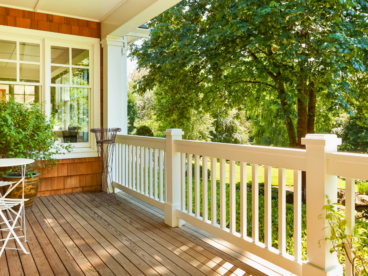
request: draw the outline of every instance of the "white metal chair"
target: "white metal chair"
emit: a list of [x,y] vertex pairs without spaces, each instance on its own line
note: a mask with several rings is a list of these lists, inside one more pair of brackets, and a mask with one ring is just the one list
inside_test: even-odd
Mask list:
[[[0,247],[0,258],[3,253],[5,249],[22,250],[25,254],[29,254],[24,247],[19,238],[24,238],[24,242],[27,242],[26,235],[25,205],[25,203],[28,199],[24,199],[24,183],[25,177],[26,165],[34,162],[34,160],[28,159],[0,159],[0,167],[19,166],[21,167],[21,172],[22,178],[17,182],[8,182],[0,181],[0,187],[9,186],[7,190],[3,196],[0,192],[0,217],[2,218],[3,222],[0,223],[1,227],[4,223],[7,228],[1,228],[0,231],[5,231],[9,232],[6,238],[0,240],[3,244]],[[22,198],[18,199],[6,198],[21,182],[22,184]],[[19,244],[20,248],[13,248],[5,247],[10,239],[15,239],[18,244]],[[23,236],[17,236],[14,230],[18,228],[23,231]],[[18,210],[15,209],[15,207],[19,206]],[[19,219],[19,226],[16,225]],[[13,217],[15,214],[15,218]]]
[[[24,209],[24,203],[29,199],[13,199],[1,197],[0,200],[0,216],[4,222],[1,224],[5,224],[7,228],[1,228],[0,230],[9,232],[6,238],[0,240],[4,244],[0,245],[1,250],[0,253],[0,257],[1,257],[5,249],[22,250],[25,254],[29,254],[24,247],[22,243],[19,239],[24,237],[26,242],[25,222]],[[17,228],[16,224],[21,217],[23,213],[22,223],[20,226],[22,230],[22,225],[23,223],[24,236],[18,236],[13,229]],[[18,244],[19,244],[20,248],[15,248],[5,247],[10,239],[15,239]],[[19,205],[18,211],[14,211],[13,208]],[[12,213],[17,214],[14,219]],[[10,216],[8,219],[6,215]]]
[[[1,181],[0,182],[0,187],[7,187],[8,185],[8,190],[5,192],[4,197],[0,192],[0,199],[4,198],[23,180],[21,180],[17,182]],[[6,211],[7,216],[8,214],[8,219],[10,222],[14,222],[13,218],[14,217],[12,216],[17,214],[16,211],[11,208],[7,209],[5,209],[4,212]],[[20,225],[15,227],[16,228],[20,228],[20,230],[23,230],[23,226],[22,228],[23,223],[23,219],[25,219],[25,217],[24,215],[20,217]],[[6,223],[5,222],[5,221],[0,223],[0,231],[2,231],[1,226]],[[24,188],[23,191],[22,199],[24,199]],[[21,207],[22,206],[18,207],[21,208]],[[26,237],[25,240],[26,242]]]

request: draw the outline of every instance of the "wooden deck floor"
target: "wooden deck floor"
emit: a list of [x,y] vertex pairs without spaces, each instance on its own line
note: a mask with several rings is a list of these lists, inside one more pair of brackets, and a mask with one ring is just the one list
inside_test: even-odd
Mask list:
[[[118,194],[121,205],[113,204],[107,197],[99,207],[91,199],[91,194],[85,192],[41,197],[37,199],[32,210],[26,210],[28,241],[25,245],[31,254],[26,255],[19,251],[7,250],[0,259],[0,276],[13,276],[24,275],[28,276],[41,275],[101,275],[105,276],[116,275],[179,275],[290,275],[290,273],[278,269],[272,265],[253,258],[249,258],[246,252],[199,229],[190,225],[186,225],[181,228],[170,228],[163,223],[163,215],[162,211],[125,194]],[[14,245],[13,240],[10,245]]]

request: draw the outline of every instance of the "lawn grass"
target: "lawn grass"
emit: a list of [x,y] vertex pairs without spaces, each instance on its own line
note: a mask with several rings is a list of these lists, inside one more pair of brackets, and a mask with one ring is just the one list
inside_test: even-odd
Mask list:
[[[293,174],[293,170],[288,170],[287,168],[286,173],[286,185],[289,186],[293,186],[294,177]],[[272,168],[271,184],[274,186],[278,186],[278,168]],[[259,183],[264,183],[264,167],[259,166]],[[247,181],[248,183],[252,181],[252,167],[249,165],[247,165]],[[234,182],[240,182],[240,165],[236,163],[235,173],[236,177],[236,181]],[[230,178],[229,174],[230,168],[230,164],[226,162],[226,183],[230,183]],[[339,178],[338,179],[338,188],[341,189],[345,189],[345,181]],[[221,163],[217,162],[216,171],[217,179],[220,179],[220,164]],[[210,163],[208,163],[208,168],[210,168]]]

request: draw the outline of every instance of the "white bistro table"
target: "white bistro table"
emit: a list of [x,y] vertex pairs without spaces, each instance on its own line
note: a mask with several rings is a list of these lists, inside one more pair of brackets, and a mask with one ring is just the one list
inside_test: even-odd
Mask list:
[[[17,248],[7,248],[6,245],[9,239],[15,239],[19,245],[21,250],[26,254],[30,254],[26,250],[18,238],[23,238],[26,243],[26,231],[25,210],[25,206],[24,202],[28,199],[24,199],[24,184],[26,168],[28,164],[34,163],[34,160],[30,159],[14,158],[2,158],[0,161],[0,167],[10,167],[21,166],[21,179],[17,182],[0,181],[0,187],[9,186],[8,190],[2,196],[0,192],[0,215],[4,222],[0,223],[1,224],[5,224],[8,228],[1,228],[0,231],[10,231],[5,239],[0,240],[4,244],[0,246],[0,257],[5,249],[11,249],[20,250]],[[6,196],[20,184],[22,182],[22,199],[16,199],[6,198]],[[24,232],[24,236],[18,237],[13,229],[20,227]],[[20,219],[20,226],[16,227],[17,219]],[[14,207],[18,206],[19,204],[20,206],[18,211],[13,210]],[[6,212],[8,215],[9,219],[6,218]],[[17,215],[14,220],[13,214]]]

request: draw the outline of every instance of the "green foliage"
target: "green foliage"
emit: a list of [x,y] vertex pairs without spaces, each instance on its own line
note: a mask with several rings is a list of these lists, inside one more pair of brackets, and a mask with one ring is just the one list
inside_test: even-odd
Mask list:
[[135,128],[135,121],[137,117],[138,110],[136,105],[136,101],[135,97],[131,91],[128,91],[128,134],[132,134]]
[[[293,231],[294,227],[293,220],[294,210],[292,204],[287,204],[286,213],[286,252],[292,255],[294,254],[294,244]],[[274,199],[272,202],[272,245],[274,248],[278,248],[278,199]],[[250,189],[251,182],[248,183],[247,202],[247,236],[252,237],[252,194]],[[259,196],[259,240],[264,243],[264,196],[261,189]],[[302,248],[303,260],[306,260],[306,207],[303,203],[302,208]],[[236,183],[236,231],[240,234],[240,183]],[[230,215],[229,206],[230,208],[230,190],[227,182],[226,189],[226,226],[229,227]],[[220,181],[217,179],[216,192],[217,196],[216,200],[217,206],[216,211],[217,223],[220,224]],[[211,220],[211,185],[208,185],[208,212],[209,220]],[[193,180],[192,187],[192,210],[195,210],[195,205],[196,201],[195,194],[195,184]],[[202,180],[200,183],[200,215],[203,216],[202,193]],[[273,189],[273,194],[277,192]],[[187,197],[187,190],[186,192],[186,199]]]
[[357,189],[359,194],[368,195],[368,182],[362,182],[357,184]]
[[145,125],[140,125],[142,126],[137,127],[135,131],[135,135],[144,136],[148,136],[153,137],[154,135],[152,131],[149,127]]
[[359,122],[358,116],[351,116],[346,122],[343,127],[342,135],[341,136],[343,143],[340,149],[346,151],[355,152],[368,153],[368,125],[367,121]]
[[[191,140],[195,140],[210,141],[212,137],[211,134],[214,130],[213,124],[214,120],[209,113],[204,113],[199,110],[190,110],[186,112],[191,118],[181,123],[174,117],[167,117],[163,120],[161,120],[160,129],[162,132],[167,129],[172,128],[181,128],[184,132],[183,139]],[[156,118],[159,120],[161,118]]]
[[225,110],[219,110],[213,115],[214,121],[214,131],[210,133],[212,137],[211,141],[216,142],[228,143],[237,144],[244,144],[248,143],[251,130],[251,125],[245,116],[245,112],[240,110],[240,112],[235,109],[233,109],[228,112]]
[[[218,109],[230,110],[234,108],[243,109],[251,119],[260,120],[269,113],[268,119],[278,121],[274,126],[282,136],[276,144],[285,144],[284,134],[287,133],[289,145],[293,147],[298,145],[297,139],[307,133],[307,121],[311,118],[311,123],[319,112],[312,109],[323,106],[328,112],[343,111],[359,113],[361,117],[367,116],[368,94],[366,90],[368,79],[366,74],[368,41],[367,33],[368,25],[367,15],[368,7],[364,1],[351,0],[343,1],[334,0],[324,1],[298,1],[218,0],[214,1],[198,0],[184,0],[175,6],[152,20],[149,25],[152,29],[149,39],[140,46],[132,46],[131,56],[137,59],[138,67],[147,69],[148,74],[139,80],[135,88],[140,94],[155,88],[164,101],[157,112],[158,119],[171,117],[176,126],[183,125],[190,121],[192,114],[187,111],[199,110],[205,114]],[[262,127],[257,138],[262,137],[262,133],[270,137],[268,141],[260,142],[275,144],[272,138],[272,132],[268,132],[264,124],[260,121],[254,125]],[[313,95],[316,95],[317,104],[313,104]]]
[[[203,173],[203,167],[201,164],[199,167],[200,179],[202,179]],[[207,169],[207,179],[209,180],[211,177],[211,170],[209,169]],[[192,163],[192,173],[194,176],[195,168],[195,163]]]
[[[367,223],[364,221],[358,221],[353,229],[352,233],[347,233],[347,222],[344,210],[335,207],[342,204],[331,204],[331,202],[328,198],[328,204],[323,207],[326,212],[326,219],[330,228],[330,237],[325,239],[332,243],[331,253],[337,253],[340,263],[344,265],[346,258],[352,265],[352,275],[368,275],[368,238]],[[348,252],[352,252],[349,258]]]
[[71,145],[65,145],[57,144],[57,139],[53,131],[53,123],[48,121],[46,117],[42,112],[40,105],[35,103],[28,105],[17,103],[13,98],[8,101],[0,101],[0,158],[30,158],[36,161],[33,166],[27,166],[29,171],[37,170],[43,168],[51,168],[56,166],[57,161],[52,156],[55,154],[64,154],[71,151]]

